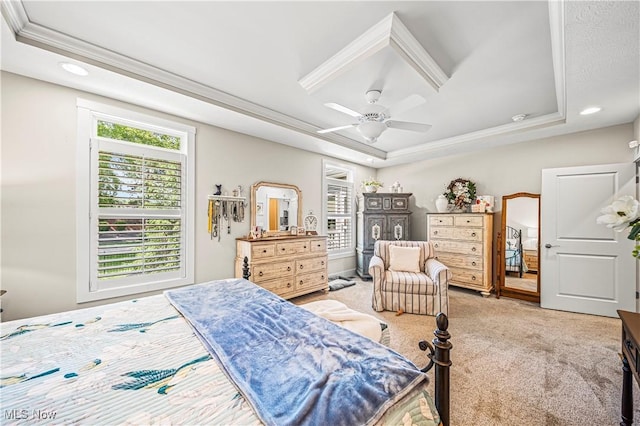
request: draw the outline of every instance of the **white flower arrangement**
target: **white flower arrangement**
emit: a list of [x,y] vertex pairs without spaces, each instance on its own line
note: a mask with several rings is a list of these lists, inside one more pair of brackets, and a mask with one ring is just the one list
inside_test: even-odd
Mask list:
[[[628,239],[636,241],[640,241],[640,203],[633,196],[623,196],[601,210],[602,215],[596,218],[596,223],[601,224],[620,232],[630,228]],[[631,254],[636,258],[640,258],[640,245],[636,245]]]

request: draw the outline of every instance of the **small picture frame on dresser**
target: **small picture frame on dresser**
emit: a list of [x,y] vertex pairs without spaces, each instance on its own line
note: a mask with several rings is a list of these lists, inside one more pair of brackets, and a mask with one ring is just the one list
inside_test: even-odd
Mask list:
[[299,228],[296,226],[290,226],[289,231],[290,229],[290,234],[295,236],[298,235]]
[[306,235],[306,229],[303,227],[298,227],[297,230],[298,235]]

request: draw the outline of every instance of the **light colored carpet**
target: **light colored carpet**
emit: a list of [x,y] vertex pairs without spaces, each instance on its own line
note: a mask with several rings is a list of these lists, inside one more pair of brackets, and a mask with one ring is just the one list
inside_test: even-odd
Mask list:
[[[535,304],[507,298],[483,297],[476,292],[450,287],[450,332],[452,336],[451,403],[451,424],[456,426],[507,425],[613,425],[619,423],[622,379],[621,364],[618,354],[620,350],[621,324],[619,319],[541,309]],[[294,299],[293,303],[306,303],[314,300],[331,299],[339,300],[354,309],[379,317],[388,323],[391,331],[391,347],[420,366],[426,365],[425,353],[416,347],[419,340],[432,340],[435,327],[435,317],[407,314],[396,316],[394,312],[374,312],[371,307],[372,283],[356,280],[356,285],[325,294],[320,292]],[[640,400],[638,386],[634,383],[634,419],[640,420]]]

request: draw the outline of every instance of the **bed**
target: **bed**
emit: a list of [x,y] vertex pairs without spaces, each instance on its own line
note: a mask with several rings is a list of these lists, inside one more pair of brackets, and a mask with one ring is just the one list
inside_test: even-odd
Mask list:
[[[69,424],[279,424],[397,424],[436,425],[449,423],[449,335],[446,315],[438,315],[434,343],[420,342],[421,349],[429,351],[430,364],[422,370],[386,346],[351,331],[278,297],[245,279],[230,279],[209,282],[168,291],[164,294],[73,311],[2,323],[0,327],[2,359],[1,397],[4,424],[31,424],[38,422]],[[435,364],[435,399],[428,394],[426,372]]]
[[521,279],[525,271],[528,271],[524,260],[522,248],[522,239],[521,230],[519,230],[510,226],[506,226],[505,235],[505,272],[516,272]]

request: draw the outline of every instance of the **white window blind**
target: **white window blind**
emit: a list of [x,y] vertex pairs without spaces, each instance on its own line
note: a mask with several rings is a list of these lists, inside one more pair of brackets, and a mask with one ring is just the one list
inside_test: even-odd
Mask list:
[[[168,288],[193,283],[193,180],[193,148],[195,129],[165,120],[109,107],[102,111],[79,106],[78,157],[87,159],[87,165],[79,164],[78,188],[80,213],[78,223],[78,301],[83,302]],[[83,220],[82,205],[88,205],[88,221]],[[87,189],[85,198],[82,187]]]
[[354,212],[354,199],[352,177],[352,171],[340,166],[327,163],[324,168],[325,207],[326,227],[326,231],[328,238],[327,244],[329,253],[353,253]]
[[[133,155],[127,153],[127,145],[122,145],[121,152],[107,151],[99,151],[98,182],[98,227],[97,280],[117,279],[148,274],[180,272],[183,259],[181,234],[182,174],[182,163],[176,154],[177,161],[152,157],[153,153],[146,155]],[[151,218],[146,217],[150,210],[156,210]]]

